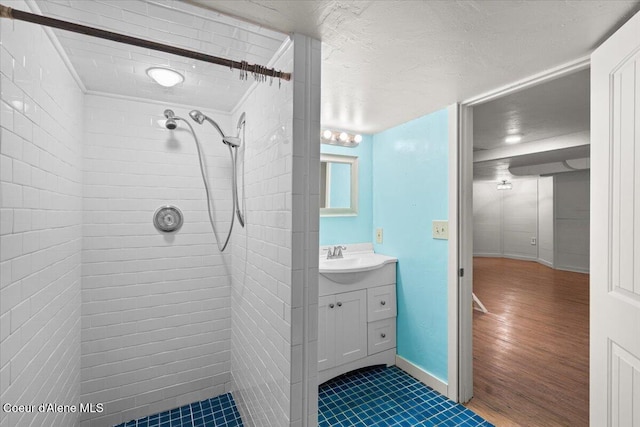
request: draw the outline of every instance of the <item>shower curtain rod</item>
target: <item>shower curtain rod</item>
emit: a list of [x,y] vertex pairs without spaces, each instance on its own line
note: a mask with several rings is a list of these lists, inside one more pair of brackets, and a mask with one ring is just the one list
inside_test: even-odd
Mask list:
[[241,70],[240,79],[246,79],[248,72],[262,76],[274,78],[289,81],[292,74],[254,64],[249,64],[245,61],[235,61],[185,49],[126,35],[60,20],[15,9],[0,4],[0,18],[6,18],[24,21],[104,39],[173,54],[206,62]]

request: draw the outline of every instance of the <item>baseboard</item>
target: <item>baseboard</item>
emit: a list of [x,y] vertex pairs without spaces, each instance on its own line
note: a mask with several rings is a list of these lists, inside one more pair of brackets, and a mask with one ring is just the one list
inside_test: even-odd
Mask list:
[[506,254],[502,256],[504,258],[517,260],[530,261],[538,261],[537,257],[533,257],[524,255],[510,254]]
[[498,258],[502,258],[503,256],[503,254],[499,253],[475,253],[474,252],[473,257],[483,257]]
[[586,269],[577,267],[561,266],[556,266],[555,269],[564,271],[580,273],[589,274],[589,272],[590,272],[588,268]]
[[537,262],[550,268],[554,268],[553,263],[542,259],[537,259]]
[[415,378],[419,381],[435,390],[443,395],[456,400],[457,397],[448,396],[448,385],[444,382],[407,360],[396,354],[396,366]]

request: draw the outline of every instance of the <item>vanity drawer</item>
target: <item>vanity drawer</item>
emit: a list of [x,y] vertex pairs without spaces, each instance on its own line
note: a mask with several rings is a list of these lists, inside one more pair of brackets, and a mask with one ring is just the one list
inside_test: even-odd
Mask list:
[[394,317],[397,315],[396,306],[396,285],[386,285],[367,289],[368,306],[367,315],[368,322]]
[[369,355],[373,354],[396,347],[396,317],[382,320],[374,322],[368,323],[368,353]]

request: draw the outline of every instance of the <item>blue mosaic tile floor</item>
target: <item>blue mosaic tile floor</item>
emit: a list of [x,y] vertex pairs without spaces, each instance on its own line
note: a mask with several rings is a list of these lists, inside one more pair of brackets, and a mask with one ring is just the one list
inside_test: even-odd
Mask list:
[[115,427],[244,427],[232,396],[230,393],[223,395],[200,402],[198,402],[168,411],[120,424]]
[[319,391],[319,427],[344,427],[349,426],[362,427],[381,426],[379,427],[451,426],[470,427],[474,426],[493,427],[493,425],[462,405],[455,403],[426,386],[396,367],[376,367],[350,373],[331,380],[321,385]]
[[[475,413],[461,405],[455,403],[426,386],[396,367],[375,367],[361,370],[340,376],[321,385],[319,389],[319,427],[455,427],[495,427]],[[226,394],[214,398],[188,405],[165,412],[121,424],[114,427],[244,427],[231,394]]]

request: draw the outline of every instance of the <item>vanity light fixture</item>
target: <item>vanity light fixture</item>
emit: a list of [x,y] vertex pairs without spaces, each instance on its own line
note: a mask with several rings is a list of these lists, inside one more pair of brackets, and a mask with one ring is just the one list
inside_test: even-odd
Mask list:
[[357,147],[362,140],[362,135],[358,134],[352,134],[342,131],[333,131],[325,128],[321,135],[321,142],[325,144],[345,146],[346,147]]
[[512,183],[511,183],[506,180],[502,180],[501,182],[497,184],[497,190],[511,190],[512,188]]
[[511,134],[513,135],[508,135],[505,139],[505,143],[510,144],[517,143],[521,141],[522,139],[522,135],[520,134]]
[[184,76],[176,71],[168,68],[158,67],[152,67],[146,70],[147,75],[151,78],[157,83],[164,87],[172,87],[183,82],[184,80]]

